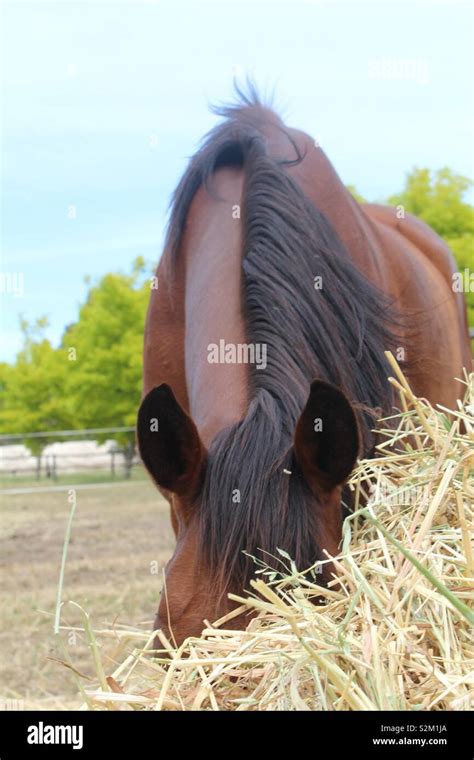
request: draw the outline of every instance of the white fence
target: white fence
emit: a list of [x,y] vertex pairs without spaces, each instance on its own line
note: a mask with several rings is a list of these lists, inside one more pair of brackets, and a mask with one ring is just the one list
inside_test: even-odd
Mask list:
[[[51,472],[55,469],[68,474],[76,471],[112,468],[119,464],[123,456],[113,440],[99,445],[96,441],[85,441],[77,441],[57,442],[46,446],[43,450],[41,456],[41,466],[44,471]],[[27,446],[20,445],[3,446],[0,450],[0,474],[18,474],[36,471],[37,465],[37,457],[32,455]]]
[[[122,469],[127,477],[131,468],[140,462],[134,447],[134,428],[104,428],[91,430],[39,432],[0,436],[0,475],[14,477],[35,474],[38,479],[45,476],[54,479],[60,474],[74,473],[95,470],[108,470],[113,475]],[[94,436],[111,432],[127,433],[130,441],[128,446],[122,447],[114,440],[108,440],[99,444]],[[37,439],[68,438],[69,440],[58,440],[45,446],[38,455],[32,454],[29,448],[20,441]],[[83,440],[70,440],[72,438],[80,438]],[[88,436],[93,439],[84,440]]]

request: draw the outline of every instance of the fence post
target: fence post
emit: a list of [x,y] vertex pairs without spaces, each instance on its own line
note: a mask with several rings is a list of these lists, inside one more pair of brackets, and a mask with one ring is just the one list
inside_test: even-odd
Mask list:
[[131,470],[133,462],[134,453],[135,447],[134,442],[130,442],[125,445],[123,451],[124,455],[125,473],[125,479],[129,479],[131,475]]

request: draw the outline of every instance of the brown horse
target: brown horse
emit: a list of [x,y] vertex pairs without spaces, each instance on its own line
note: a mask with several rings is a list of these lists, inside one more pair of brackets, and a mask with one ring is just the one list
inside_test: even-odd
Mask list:
[[[471,363],[465,304],[450,286],[455,264],[448,248],[428,226],[400,210],[355,202],[319,146],[307,134],[287,127],[251,90],[235,105],[217,110],[225,120],[209,134],[188,167],[174,195],[167,241],[157,272],[159,289],[152,291],[145,333],[144,364],[144,396],[138,418],[138,441],[143,462],[171,507],[171,519],[178,543],[166,569],[166,579],[156,623],[178,642],[201,631],[204,619],[220,617],[231,609],[227,590],[244,591],[255,571],[255,558],[280,569],[278,549],[285,550],[302,570],[338,551],[342,522],[342,489],[359,455],[370,456],[374,446],[374,414],[391,410],[393,401],[384,350],[391,349],[404,360],[414,391],[434,403],[454,404],[462,389],[454,379]],[[331,566],[321,564],[321,584],[329,581]]]

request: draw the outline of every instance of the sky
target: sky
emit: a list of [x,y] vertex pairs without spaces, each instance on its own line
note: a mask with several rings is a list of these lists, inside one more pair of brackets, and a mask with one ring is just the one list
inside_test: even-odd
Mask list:
[[287,123],[316,137],[346,184],[352,184],[369,200],[381,200],[402,188],[406,173],[416,165],[436,169],[445,166],[474,179],[473,6],[470,2],[388,2],[293,1],[187,2],[162,0],[137,2],[5,1],[1,11],[1,265],[2,339],[0,360],[13,361],[22,343],[19,315],[31,321],[46,314],[50,320],[46,335],[56,346],[66,325],[76,320],[87,291],[86,275],[96,280],[109,271],[128,272],[138,254],[153,263],[160,257],[169,198],[204,133],[217,122],[208,105],[232,99],[232,80],[252,76],[262,91],[275,91],[275,104]]

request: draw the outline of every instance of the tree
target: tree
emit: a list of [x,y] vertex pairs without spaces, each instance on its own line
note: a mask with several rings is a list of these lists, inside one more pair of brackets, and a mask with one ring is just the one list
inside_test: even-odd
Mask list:
[[465,193],[473,186],[472,181],[445,168],[432,172],[428,169],[415,169],[407,175],[405,187],[401,193],[391,196],[387,201],[392,205],[402,204],[407,211],[421,218],[439,234],[444,239],[456,239],[460,236],[467,234],[474,235],[474,208],[464,200]]
[[[0,426],[3,433],[16,434],[40,431],[60,430],[74,426],[74,402],[63,393],[67,375],[67,366],[60,355],[43,336],[48,321],[44,317],[31,324],[22,319],[21,326],[24,337],[24,346],[18,355],[14,365],[3,364],[1,368],[2,403],[0,409]],[[37,458],[37,476],[39,477],[41,466],[41,455],[44,447],[55,440],[54,436],[37,438],[25,436],[22,441]]]
[[[132,275],[107,274],[95,285],[91,286],[86,302],[80,309],[78,321],[67,329],[63,337],[59,351],[67,360],[68,365],[65,392],[73,401],[76,427],[92,428],[134,426],[141,395],[143,338],[146,312],[150,291],[150,281],[145,276],[145,265],[141,258],[134,262]],[[126,469],[129,473],[134,451],[134,434],[120,433],[101,436],[116,440],[123,448],[126,460]]]

